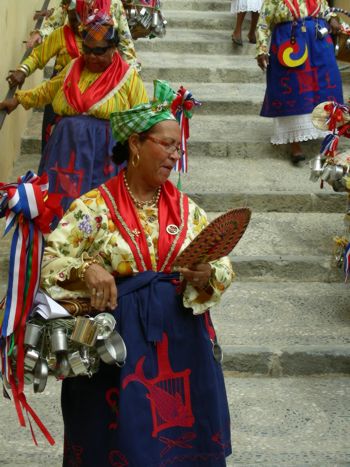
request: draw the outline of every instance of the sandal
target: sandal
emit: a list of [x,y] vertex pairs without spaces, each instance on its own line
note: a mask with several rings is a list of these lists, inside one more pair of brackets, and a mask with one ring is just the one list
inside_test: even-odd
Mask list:
[[240,38],[236,38],[236,37],[232,35],[231,38],[232,38],[232,42],[237,45],[240,46],[244,45],[243,44],[242,39]]
[[293,165],[298,166],[300,162],[304,162],[305,160],[305,156],[301,153],[297,153],[299,154],[291,154],[291,161]]
[[257,40],[256,42],[256,37],[254,36],[252,37],[248,35],[248,40],[250,44],[256,44]]

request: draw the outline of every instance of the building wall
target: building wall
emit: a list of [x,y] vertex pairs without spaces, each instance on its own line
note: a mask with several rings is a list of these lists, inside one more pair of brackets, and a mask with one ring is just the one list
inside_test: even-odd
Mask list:
[[345,9],[346,10],[350,10],[350,1],[348,0],[335,0],[334,5],[334,6]]
[[[35,23],[32,18],[35,10],[41,9],[44,0],[0,0],[1,6],[0,13],[1,47],[0,84],[0,100],[4,99],[8,91],[8,85],[5,79],[10,69],[14,69],[19,64],[26,49],[22,41],[26,40]],[[12,114],[6,117],[4,124],[0,132],[0,181],[6,181],[10,175],[14,161],[18,156],[20,152],[20,139],[26,127],[31,111],[25,111],[20,105]],[[28,89],[40,83],[42,79],[42,72],[39,70],[31,77],[26,80],[24,88]]]

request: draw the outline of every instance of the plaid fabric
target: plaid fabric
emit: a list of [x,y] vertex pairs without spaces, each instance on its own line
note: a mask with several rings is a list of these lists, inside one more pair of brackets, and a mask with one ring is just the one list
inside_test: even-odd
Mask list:
[[116,112],[112,113],[110,119],[113,136],[117,141],[122,143],[126,141],[132,133],[140,133],[146,131],[159,122],[167,120],[176,120],[171,111],[171,104],[176,96],[175,92],[166,81],[156,80],[154,82],[154,97],[152,102],[148,104],[143,104],[136,106],[131,109],[121,112]]
[[113,25],[113,21],[111,17],[105,13],[98,11],[98,12],[88,17],[84,26],[82,34],[85,41],[89,39],[97,41],[107,40],[106,41],[113,39],[115,34],[115,30]]

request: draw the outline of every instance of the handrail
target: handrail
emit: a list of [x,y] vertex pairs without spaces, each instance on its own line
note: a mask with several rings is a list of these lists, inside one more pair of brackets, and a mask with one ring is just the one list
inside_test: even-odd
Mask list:
[[[6,110],[0,110],[0,130],[1,130],[7,114]],[[11,88],[10,88],[6,95],[5,99],[8,99],[13,97],[17,88],[17,85]],[[35,30],[40,29],[41,26],[44,18],[43,17],[39,17],[35,25]],[[32,50],[32,48],[28,48],[24,54],[21,60],[22,63],[30,54]],[[42,5],[41,11],[46,10],[47,10],[50,0],[44,0],[43,7]]]

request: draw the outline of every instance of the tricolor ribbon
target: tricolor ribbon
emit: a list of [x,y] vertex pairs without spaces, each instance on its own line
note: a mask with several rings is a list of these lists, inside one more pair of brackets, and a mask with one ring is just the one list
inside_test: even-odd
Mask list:
[[182,153],[181,157],[177,162],[175,166],[175,170],[179,172],[187,173],[188,169],[188,162],[187,141],[189,137],[189,120],[192,116],[192,110],[194,106],[200,106],[201,102],[197,100],[192,96],[191,92],[186,90],[182,85],[178,90],[176,98],[172,101],[171,110],[173,114],[177,120],[180,126],[181,132],[181,147]]
[[[0,183],[0,217],[6,217],[4,236],[13,228],[14,230],[10,249],[8,286],[0,323],[0,353],[1,373],[11,385],[12,392],[21,426],[25,426],[22,408],[33,416],[33,411],[27,404],[24,394],[24,335],[26,320],[32,308],[34,298],[39,285],[41,264],[44,244],[43,234],[50,232],[50,225],[55,215],[62,217],[62,209],[60,205],[61,195],[48,195],[48,180],[46,175],[40,177],[30,171],[25,175],[19,178],[18,182],[8,184]],[[16,369],[15,375],[10,364],[10,356],[15,344],[17,348]],[[49,441],[53,443],[52,438],[43,430],[41,422],[37,423]],[[34,414],[33,420],[37,421],[38,417]]]

